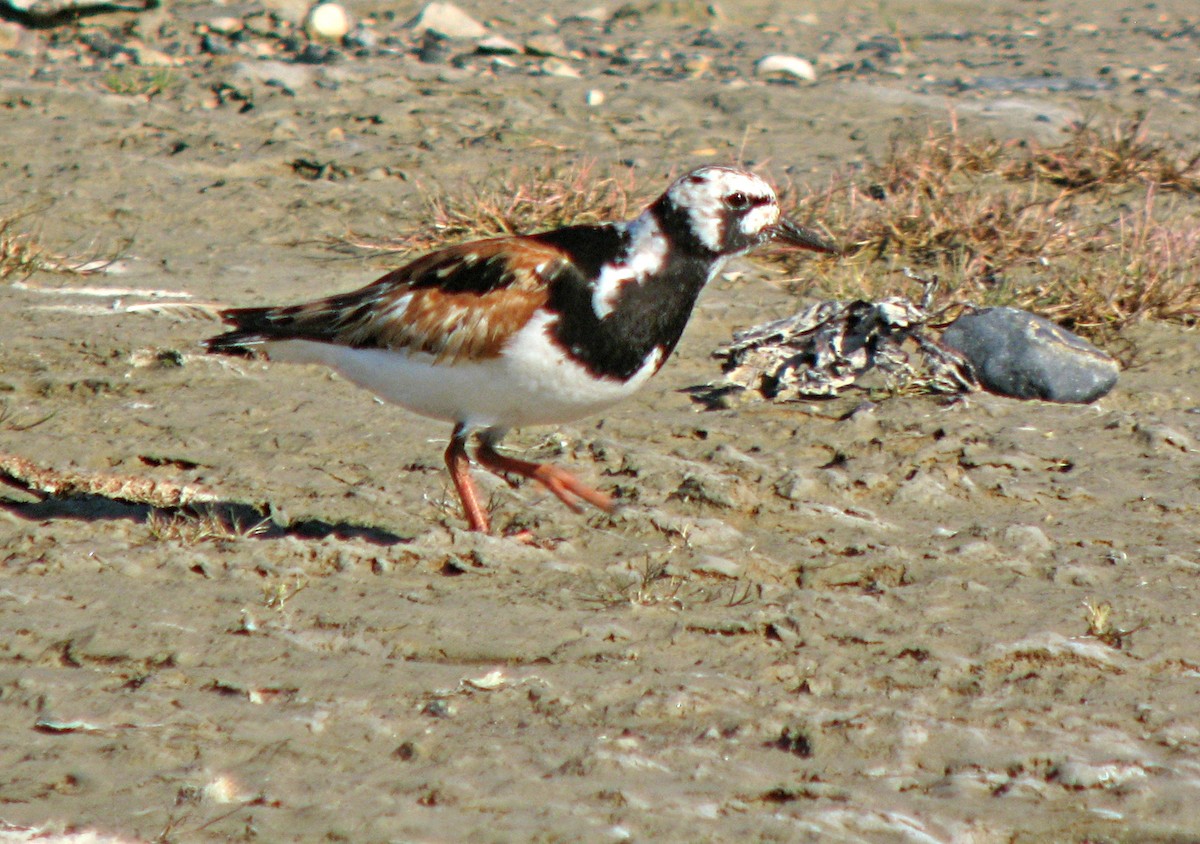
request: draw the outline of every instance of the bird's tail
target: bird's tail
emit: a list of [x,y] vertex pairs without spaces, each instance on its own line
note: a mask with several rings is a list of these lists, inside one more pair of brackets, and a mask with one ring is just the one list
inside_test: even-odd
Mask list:
[[278,322],[278,309],[269,307],[227,309],[220,312],[221,320],[233,329],[223,334],[203,340],[203,345],[209,354],[221,354],[245,357],[259,357],[263,355],[262,345],[273,339],[281,339]]

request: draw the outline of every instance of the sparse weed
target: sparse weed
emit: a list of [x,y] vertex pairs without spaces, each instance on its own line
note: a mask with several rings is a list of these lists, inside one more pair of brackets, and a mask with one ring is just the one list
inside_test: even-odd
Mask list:
[[471,188],[464,194],[425,190],[422,196],[425,207],[423,215],[424,225],[404,237],[393,239],[373,239],[352,234],[341,240],[345,244],[360,248],[394,251],[423,250],[454,241],[543,230],[571,224],[586,224],[628,217],[653,198],[651,194],[637,188],[632,170],[620,175],[599,175],[593,162],[563,167],[541,167],[513,172],[504,181]]
[[[1146,317],[1194,323],[1200,318],[1200,225],[1193,223],[1200,200],[1200,152],[1182,156],[1151,140],[1144,115],[1137,115],[1102,131],[1085,122],[1074,126],[1060,145],[1048,146],[1026,141],[964,138],[952,121],[950,129],[894,142],[884,161],[857,173],[842,174],[820,190],[781,186],[786,214],[800,221],[816,220],[847,247],[842,258],[766,250],[758,255],[804,281],[803,293],[822,298],[878,298],[912,293],[902,266],[943,279],[938,308],[958,302],[1023,307],[1045,315],[1087,335],[1108,334]],[[427,223],[406,237],[380,241],[351,234],[339,243],[369,250],[419,251],[457,240],[542,230],[568,224],[627,218],[657,194],[636,183],[632,172],[609,176],[586,164],[514,170],[504,181],[461,193],[425,192]],[[1155,200],[1166,192],[1175,197],[1169,209]]]
[[281,580],[263,586],[263,603],[265,607],[282,611],[289,599],[305,589],[310,585],[307,580],[297,577],[291,582]]
[[1094,604],[1089,601],[1084,601],[1085,619],[1088,625],[1087,635],[1117,650],[1121,650],[1124,646],[1128,637],[1142,628],[1142,626],[1127,630],[1119,628],[1112,623],[1112,607],[1107,601]]
[[226,541],[256,537],[268,529],[270,522],[267,518],[249,526],[243,525],[237,517],[215,508],[205,508],[172,511],[160,509],[152,510],[145,523],[150,539],[159,542],[178,542],[185,545],[192,545],[207,541]]
[[[897,268],[910,265],[944,280],[942,305],[957,301],[1025,307],[1087,334],[1109,333],[1146,317],[1193,323],[1200,317],[1199,226],[1189,222],[1197,210],[1189,206],[1159,210],[1155,198],[1166,191],[1179,196],[1173,207],[1195,202],[1200,193],[1200,153],[1182,158],[1149,141],[1144,117],[1138,116],[1103,132],[1087,124],[1076,125],[1062,144],[1050,147],[1030,143],[964,139],[956,129],[894,144],[887,159],[854,178],[842,176],[832,187],[797,198],[793,213],[819,218],[848,245],[848,257],[841,262],[825,260],[800,264],[792,254],[774,255],[790,271],[809,277],[813,295],[856,295],[870,300],[909,292]],[[1142,192],[1137,211],[1129,212],[1129,192]]]
[[1151,140],[1146,114],[1141,113],[1128,120],[1118,121],[1105,131],[1086,123],[1077,125],[1068,140],[1056,148],[1033,148],[1027,157],[1012,164],[1007,175],[1014,180],[1040,179],[1076,191],[1123,188],[1132,184],[1192,194],[1200,194],[1200,151],[1185,159],[1172,154]]
[[179,84],[179,77],[169,69],[163,69],[127,67],[111,72],[105,76],[103,83],[106,88],[115,94],[127,96],[140,96],[153,97],[162,93]]
[[72,257],[54,253],[45,248],[31,232],[17,226],[20,220],[44,209],[42,208],[0,214],[0,282],[11,279],[22,280],[38,272],[47,272],[80,275],[88,275],[106,271],[114,259]]
[[26,277],[39,270],[46,269],[51,262],[48,254],[31,235],[16,228],[16,223],[24,215],[20,214],[0,215],[0,282],[11,277]]

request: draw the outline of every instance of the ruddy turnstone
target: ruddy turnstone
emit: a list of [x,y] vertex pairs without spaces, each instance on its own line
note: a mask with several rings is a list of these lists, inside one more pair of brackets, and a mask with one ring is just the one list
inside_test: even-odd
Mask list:
[[613,500],[563,469],[501,455],[496,446],[513,426],[561,423],[595,413],[631,395],[662,367],[681,337],[699,293],[730,259],[770,240],[824,253],[836,248],[820,236],[781,217],[776,192],[758,175],[728,166],[704,166],[681,177],[634,220],[563,228],[532,235],[490,238],[441,248],[389,273],[362,289],[299,305],[228,309],[220,315],[234,330],[205,341],[209,352],[327,365],[352,382],[418,414],[455,423],[445,460],[471,530],[488,532],[489,520],[469,471],[468,438],[480,435],[475,460],[494,473],[524,476],[536,480],[576,512],[583,502],[611,512]]

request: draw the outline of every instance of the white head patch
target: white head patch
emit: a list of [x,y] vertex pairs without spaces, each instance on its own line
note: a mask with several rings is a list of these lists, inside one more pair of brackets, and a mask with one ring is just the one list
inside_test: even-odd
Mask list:
[[755,245],[764,230],[778,222],[780,214],[777,198],[773,189],[757,175],[741,169],[712,165],[699,168],[677,180],[667,191],[667,199],[677,209],[686,212],[692,232],[704,247],[715,253],[729,252],[731,243],[727,226],[735,226],[739,236],[733,252],[745,251]]

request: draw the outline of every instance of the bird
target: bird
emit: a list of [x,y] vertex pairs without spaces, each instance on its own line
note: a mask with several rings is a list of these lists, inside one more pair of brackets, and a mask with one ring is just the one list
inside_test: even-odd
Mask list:
[[597,413],[632,395],[660,370],[678,344],[701,291],[731,259],[769,242],[822,253],[838,253],[838,247],[825,237],[782,216],[777,194],[765,179],[743,168],[707,164],[680,176],[633,220],[573,225],[531,234],[494,237],[440,247],[356,290],[296,305],[227,308],[218,313],[230,330],[204,341],[207,352],[323,365],[387,402],[454,426],[444,458],[470,530],[490,533],[490,518],[471,473],[470,441],[477,439],[474,461],[497,475],[531,478],[577,513],[585,503],[612,513],[615,501],[559,466],[514,458],[497,450],[504,435],[515,426],[562,424]]

